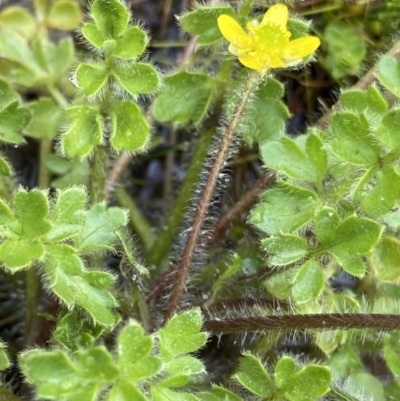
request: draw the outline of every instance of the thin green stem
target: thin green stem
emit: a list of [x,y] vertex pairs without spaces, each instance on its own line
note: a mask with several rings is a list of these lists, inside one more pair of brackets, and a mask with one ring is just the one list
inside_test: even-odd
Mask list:
[[[31,346],[35,344],[40,330],[40,325],[42,318],[38,314],[41,292],[41,286],[40,277],[38,273],[39,266],[38,263],[34,263],[26,272],[26,316],[24,332],[24,346]],[[42,139],[39,146],[39,163],[38,186],[42,189],[47,189],[50,185],[50,174],[43,161],[52,153],[52,140]]]
[[44,163],[48,156],[52,154],[53,146],[52,140],[45,139],[41,139],[39,146],[39,159],[40,163],[39,166],[38,181],[38,185],[41,189],[45,189],[49,188],[51,179],[51,175],[47,167]]
[[104,201],[106,193],[105,194],[106,186],[106,173],[107,169],[108,157],[106,149],[102,146],[95,146],[93,152],[91,163],[91,175],[89,185],[89,190],[90,204],[93,205],[99,202]]
[[134,233],[136,233],[143,244],[145,249],[149,251],[156,242],[156,237],[152,230],[150,225],[147,220],[143,217],[143,213],[139,209],[135,202],[124,187],[120,187],[115,189],[115,193],[119,205],[129,210],[129,214],[131,226]]
[[40,279],[38,272],[39,267],[37,263],[34,263],[26,272],[26,315],[24,331],[24,342],[23,340],[24,347],[29,347],[34,345],[38,337],[39,332],[40,328],[40,324],[41,319],[38,315],[39,302],[41,293],[41,284]]
[[69,105],[68,101],[56,86],[48,85],[47,88],[48,91],[59,106],[65,108]]
[[229,156],[231,145],[248,101],[260,79],[259,73],[251,73],[244,86],[236,106],[222,135],[222,139],[200,198],[197,209],[186,244],[181,257],[177,265],[177,275],[167,308],[165,320],[170,319],[177,310],[179,306],[187,280],[191,264],[193,260],[200,237],[201,232],[219,176],[220,172]]

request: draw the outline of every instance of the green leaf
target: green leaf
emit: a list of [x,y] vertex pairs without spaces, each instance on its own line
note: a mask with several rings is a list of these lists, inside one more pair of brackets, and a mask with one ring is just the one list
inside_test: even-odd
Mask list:
[[297,303],[304,303],[317,298],[320,296],[324,288],[324,278],[321,267],[318,262],[314,259],[310,259],[301,267],[294,278],[292,290],[292,294],[294,299]]
[[63,316],[59,319],[55,330],[53,331],[51,341],[54,344],[60,345],[65,348],[71,351],[75,351],[79,349],[83,349],[92,347],[94,343],[103,332],[105,330],[100,326],[95,326],[89,322],[86,318],[82,317],[75,313],[70,312]]
[[270,263],[277,266],[286,265],[294,262],[298,260],[307,255],[309,251],[308,246],[305,240],[300,237],[296,235],[286,234],[282,234],[277,236],[272,236],[268,238],[261,241],[262,246],[268,254],[270,258]]
[[85,220],[85,207],[87,200],[87,195],[84,189],[80,187],[73,187],[62,191],[58,190],[57,197],[52,209],[51,218],[53,224],[53,228],[47,235],[48,240],[54,242],[66,240],[77,235],[81,230]]
[[112,124],[112,131],[110,140],[113,147],[118,150],[135,151],[143,149],[148,142],[150,130],[146,120],[138,106],[132,102],[128,101],[114,101],[111,114]]
[[119,353],[118,361],[119,365],[127,369],[129,368],[131,364],[147,356],[150,352],[153,346],[153,341],[151,337],[144,335],[144,331],[141,325],[135,321],[132,320],[122,329],[118,337],[118,355]]
[[85,310],[90,315],[94,322],[102,325],[112,327],[115,323],[115,318],[110,309],[117,305],[116,301],[110,291],[102,288],[98,288],[90,283],[85,277],[85,274],[79,275],[70,275],[68,271],[65,271],[63,261],[46,258],[45,263],[46,278],[47,278],[51,289],[56,295],[70,307],[79,306]]
[[329,385],[331,381],[331,373],[328,367],[317,365],[311,365],[303,366],[300,370],[296,371],[296,364],[294,360],[287,356],[285,356],[280,359],[275,368],[275,377],[277,386],[284,391],[287,399],[291,401],[308,400],[315,400],[327,393],[330,389]]
[[0,25],[8,30],[16,31],[19,34],[29,40],[34,34],[37,28],[37,22],[29,12],[23,8],[19,7],[13,7],[9,6],[0,13]]
[[364,91],[352,89],[346,91],[341,94],[340,101],[343,107],[344,108],[357,114],[363,114],[372,123],[379,123],[388,111],[388,104],[379,91],[373,84]]
[[261,152],[265,165],[270,168],[283,173],[293,179],[317,183],[321,182],[325,175],[327,170],[327,157],[322,148],[323,144],[316,134],[309,134],[306,139],[303,150],[299,143],[287,137],[282,137],[280,142],[269,141],[261,146]]
[[[353,275],[362,278],[365,272],[365,267],[359,256],[370,251],[380,239],[384,227],[373,221],[366,218],[360,218],[356,216],[351,216],[341,221],[336,228],[336,224],[331,226],[330,236],[327,229],[329,226],[325,224],[324,239],[321,238],[321,244],[318,251],[330,252],[340,264],[344,270]],[[333,219],[336,220],[336,216],[332,214]],[[328,211],[324,211],[324,216],[326,216],[326,212],[331,213]]]
[[315,218],[315,229],[317,237],[324,243],[329,243],[332,237],[332,235],[335,231],[339,223],[339,216],[335,209],[328,207],[324,206],[317,214]]
[[265,281],[265,286],[269,293],[278,299],[282,300],[287,299],[292,295],[291,289],[292,285],[293,278],[295,274],[295,269],[286,269],[276,273],[270,278]]
[[9,176],[12,174],[12,170],[10,165],[9,164],[4,158],[0,156],[0,176]]
[[161,371],[163,366],[162,362],[159,358],[152,356],[148,356],[142,359],[141,359],[130,365],[130,369],[126,370],[126,375],[130,380],[135,381],[141,381],[157,375]]
[[100,390],[100,385],[98,384],[87,384],[85,385],[80,385],[75,388],[72,394],[72,395],[67,396],[63,401],[95,401],[98,399],[98,393]]
[[9,29],[3,29],[2,35],[0,35],[0,52],[2,53],[2,57],[12,63],[12,74],[10,74],[10,79],[23,85],[29,87],[35,85],[37,81],[45,77],[47,72],[43,68],[37,61],[28,45],[28,42],[21,36],[17,33]]
[[149,401],[147,397],[128,380],[122,380],[118,381],[112,388],[107,397],[107,401],[132,401],[133,399],[136,401]]
[[102,118],[97,108],[89,106],[75,106],[67,109],[67,114],[72,120],[69,128],[61,138],[61,148],[63,153],[69,157],[75,157],[73,156],[83,157],[88,156],[96,145],[101,145],[103,138]]
[[160,356],[164,361],[169,362],[175,357],[184,354],[195,351],[202,347],[207,340],[207,333],[200,332],[202,325],[202,316],[199,309],[191,309],[178,315],[174,315],[164,328],[163,328],[158,331],[158,335],[160,340]]
[[0,371],[3,370],[7,369],[10,365],[10,363],[6,353],[6,348],[4,343],[0,341]]
[[155,119],[161,122],[172,121],[178,124],[182,124],[191,121],[195,124],[199,124],[208,110],[212,96],[213,90],[213,82],[211,78],[203,74],[182,71],[165,77],[165,83],[153,104],[152,113]]
[[377,278],[381,281],[397,281],[400,277],[400,266],[398,262],[400,251],[400,242],[396,238],[390,237],[384,237],[376,246],[373,251],[373,254],[371,260],[371,264],[375,272]]
[[185,14],[179,18],[179,23],[184,30],[193,35],[199,35],[197,42],[200,45],[210,45],[218,41],[223,38],[222,34],[219,30],[217,20],[220,15],[225,14],[234,17],[235,13],[231,6],[214,6],[210,7],[201,7],[191,12]]
[[76,71],[76,76],[79,87],[87,96],[92,96],[99,92],[103,87],[106,84],[109,74],[106,68],[102,65],[97,65],[85,63],[80,63]]
[[95,0],[92,4],[90,10],[90,14],[104,38],[110,38],[117,39],[124,33],[127,27],[129,19],[129,13],[125,5],[123,5],[119,0]]
[[31,190],[30,192],[20,189],[14,197],[14,207],[22,227],[22,235],[31,240],[39,238],[46,234],[51,230],[52,224],[47,218],[49,210],[49,206],[46,194],[42,191],[37,189]]
[[88,160],[82,160],[76,157],[72,159],[67,160],[56,154],[51,154],[44,159],[44,164],[52,174],[59,177],[52,180],[52,187],[60,189],[66,189],[76,185],[88,185],[89,165]]
[[283,356],[278,362],[275,367],[275,373],[274,371],[275,380],[277,387],[282,389],[288,386],[288,384],[293,376],[296,369],[296,364],[294,359],[288,356]]
[[327,25],[324,34],[326,42],[328,46],[328,53],[325,60],[326,64],[334,78],[338,79],[343,77],[348,74],[353,74],[358,72],[361,63],[366,53],[366,47],[364,39],[362,35],[360,35],[359,28],[343,20],[337,19],[332,19]]
[[35,260],[41,259],[44,254],[44,248],[40,243],[33,241],[22,239],[14,239],[16,240],[9,239],[11,240],[5,240],[0,246],[0,260],[4,265],[6,267],[13,270],[17,270],[28,266]]
[[332,115],[332,128],[335,139],[331,142],[331,148],[334,154],[339,158],[353,165],[368,166],[376,163],[380,154],[380,150],[371,135],[370,129],[367,121],[363,115],[359,116],[350,112],[343,112]]
[[93,206],[87,214],[85,222],[79,235],[74,238],[75,248],[81,252],[88,252],[103,249],[113,249],[116,244],[118,239],[115,233],[116,230],[127,223],[127,217],[126,212],[119,208],[107,208],[106,204],[101,203]]
[[137,57],[142,54],[145,50],[147,46],[149,40],[145,32],[140,27],[136,26],[132,26],[127,29],[124,34],[121,38],[117,39],[116,43],[116,47],[114,51],[114,56],[118,58],[125,59],[132,59]]
[[377,128],[374,134],[377,138],[392,150],[398,150],[400,147],[400,134],[398,130],[398,126],[400,123],[400,109],[394,108],[383,118],[381,124]]
[[212,394],[218,396],[219,400],[230,401],[242,401],[242,400],[239,396],[228,390],[220,386],[212,384]]
[[19,360],[21,369],[28,383],[37,386],[37,392],[42,397],[53,399],[74,392],[75,388],[81,381],[78,370],[73,364],[65,352],[56,350],[52,351],[47,351],[39,349],[28,351],[20,355]]
[[127,92],[133,96],[136,96],[140,94],[147,94],[154,93],[160,87],[161,83],[159,75],[155,68],[151,65],[146,63],[135,63],[133,64],[117,64],[113,69],[112,73],[117,81]]
[[246,354],[244,357],[240,358],[240,365],[241,371],[234,376],[247,390],[256,395],[260,397],[265,398],[269,397],[274,393],[274,388],[271,377],[264,367],[259,359],[254,356],[250,354]]
[[363,363],[355,350],[349,345],[344,345],[328,358],[327,363],[334,371],[340,374],[341,378],[345,379],[351,372],[361,371],[363,367]]
[[240,131],[243,138],[250,146],[257,142],[261,143],[272,140],[278,140],[285,131],[286,119],[290,117],[290,113],[285,104],[281,101],[284,91],[283,85],[275,79],[268,77],[258,87],[252,100],[243,116]]
[[24,133],[29,136],[34,138],[51,140],[56,137],[60,129],[65,122],[65,115],[63,110],[59,107],[49,98],[41,98],[37,101],[29,103],[29,108],[32,114],[32,117],[29,123],[24,129]]
[[354,199],[359,201],[363,212],[374,217],[378,217],[389,213],[396,204],[400,196],[400,177],[393,165],[385,166],[381,168],[378,166],[373,166],[367,171],[359,182],[354,192]]
[[100,48],[102,47],[104,40],[102,33],[101,33],[96,25],[92,23],[84,23],[82,27],[82,28],[81,32],[84,38],[95,47],[99,49]]
[[2,94],[0,97],[0,140],[4,142],[14,143],[17,144],[24,143],[24,140],[22,136],[19,132],[27,125],[31,117],[31,115],[28,109],[23,107],[20,107],[17,95],[11,90],[6,82],[0,79],[0,93]]
[[399,98],[400,98],[400,62],[392,56],[385,55],[380,58],[379,63],[379,69],[378,78],[380,83],[387,89]]
[[380,401],[384,400],[384,392],[382,383],[375,377],[365,372],[357,372],[355,373],[351,373],[347,378],[347,389],[351,395],[355,396],[360,399],[368,399],[368,401]]
[[71,38],[64,38],[58,42],[58,46],[52,43],[47,44],[45,51],[46,51],[46,59],[47,69],[50,73],[50,76],[44,80],[50,80],[51,83],[56,84],[63,78],[70,68],[74,60],[74,52],[75,48],[73,42]]
[[151,390],[152,401],[164,401],[168,400],[181,401],[198,401],[196,397],[192,394],[185,392],[177,392],[164,387],[157,387],[153,386],[152,385]]
[[392,341],[386,341],[386,344],[384,345],[383,354],[384,359],[387,365],[391,371],[395,376],[400,376],[400,348],[397,343],[398,342]]
[[83,262],[82,261],[71,246],[62,244],[58,244],[50,247],[46,249],[47,253],[46,257],[53,260],[56,265],[61,265],[64,272],[69,275],[82,275],[85,271]]
[[58,225],[67,224],[79,224],[82,222],[81,213],[85,208],[87,201],[87,193],[83,187],[74,187],[64,190],[57,190],[57,198],[52,210],[51,218],[54,223]]
[[74,353],[74,359],[82,377],[95,381],[102,382],[110,382],[117,378],[119,373],[118,367],[114,364],[112,356],[104,346],[99,346],[84,350],[80,350]]
[[16,219],[8,205],[0,198],[0,226],[4,225],[8,225],[10,223],[14,222]]
[[317,196],[314,192],[307,189],[279,182],[276,188],[265,191],[262,195],[262,201],[251,211],[251,222],[261,230],[271,235],[274,235],[283,232],[296,230],[306,224],[312,219],[315,209],[318,205],[318,200]]
[[232,259],[232,263],[228,265],[226,270],[216,279],[212,286],[212,288],[211,292],[213,296],[226,284],[227,280],[238,272],[239,272],[242,267],[243,261],[241,258],[238,254],[234,254]]
[[198,359],[192,356],[184,355],[185,356],[178,357],[169,362],[165,368],[166,371],[174,375],[180,375],[185,374],[190,376],[193,375],[203,373],[205,372],[205,367],[203,363]]
[[78,3],[74,1],[66,0],[57,0],[51,7],[49,13],[47,17],[47,22],[48,26],[54,29],[65,30],[73,30],[77,28],[81,22],[82,18],[82,13]]
[[75,249],[68,245],[54,245],[47,248],[47,252],[44,262],[44,267],[46,274],[46,279],[51,290],[63,301],[71,308],[75,306],[79,306],[85,310],[92,318],[94,322],[106,326],[113,326],[115,323],[115,318],[111,310],[117,304],[115,299],[107,287],[113,284],[115,280],[114,276],[108,272],[94,270],[86,271],[81,260],[76,253]]

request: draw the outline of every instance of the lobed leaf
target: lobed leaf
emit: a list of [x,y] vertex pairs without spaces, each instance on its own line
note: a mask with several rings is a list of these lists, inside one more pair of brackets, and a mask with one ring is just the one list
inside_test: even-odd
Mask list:
[[240,358],[240,365],[241,371],[234,376],[247,390],[256,395],[260,397],[265,398],[272,396],[274,392],[274,388],[271,377],[264,367],[259,359],[254,356],[250,354],[246,354],[244,357]]
[[234,17],[236,14],[231,6],[213,6],[211,7],[201,7],[191,12],[185,14],[179,18],[179,23],[185,31],[193,35],[199,35],[197,42],[200,45],[210,45],[222,39],[223,37],[218,27],[217,20],[220,15],[225,14]]
[[200,332],[202,325],[202,317],[199,309],[191,309],[178,315],[174,315],[164,328],[163,328],[158,331],[158,335],[160,340],[160,356],[164,361],[169,362],[175,357],[187,353],[196,351],[204,345],[207,339],[207,333]]
[[67,109],[67,114],[72,120],[68,129],[61,138],[61,148],[63,153],[69,157],[75,157],[73,156],[83,157],[88,156],[92,151],[94,146],[102,144],[103,138],[103,122],[98,110],[96,107],[88,106],[75,106]]
[[129,13],[125,5],[123,5],[119,0],[95,0],[92,4],[90,10],[90,14],[99,30],[104,38],[110,38],[117,39],[124,33],[127,27],[129,19]]
[[277,188],[269,190],[263,193],[261,202],[252,210],[250,219],[252,223],[261,230],[271,235],[289,231],[296,230],[309,222],[312,218],[319,201],[317,196],[314,192],[307,189],[281,182],[278,182]]
[[148,142],[150,129],[145,118],[137,105],[129,101],[115,101],[111,112],[112,126],[112,131],[110,139],[112,147],[118,150],[135,151],[142,150]]
[[152,107],[152,113],[155,119],[161,122],[171,121],[178,124],[183,124],[192,121],[195,125],[199,124],[204,117],[207,111],[211,101],[213,90],[213,83],[212,79],[203,74],[182,71],[165,77],[165,83],[155,100]]

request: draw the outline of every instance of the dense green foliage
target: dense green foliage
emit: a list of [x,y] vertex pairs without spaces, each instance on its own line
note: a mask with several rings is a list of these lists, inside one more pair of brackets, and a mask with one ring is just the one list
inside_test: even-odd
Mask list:
[[[178,18],[181,29],[198,38],[193,64],[161,74],[148,56],[149,33],[134,20],[127,6],[119,0],[93,0],[85,22],[80,5],[72,0],[34,1],[35,15],[20,7],[6,7],[0,14],[0,142],[17,148],[33,140],[38,142],[40,163],[36,188],[21,187],[5,150],[0,159],[0,250],[1,280],[17,287],[16,276],[25,286],[26,317],[23,345],[9,347],[0,341],[0,368],[6,377],[11,365],[18,368],[38,399],[65,401],[168,401],[237,401],[244,400],[287,401],[339,400],[368,401],[400,399],[399,320],[400,240],[400,68],[398,42],[366,76],[367,83],[342,90],[337,104],[316,124],[295,137],[284,132],[290,113],[278,70],[263,75],[235,66],[218,26],[218,17],[225,13],[244,26],[250,18],[260,20],[267,5],[244,0],[238,9],[228,5],[199,5]],[[125,157],[139,154],[146,158],[162,138],[151,134],[151,121],[190,132],[194,144],[183,184],[160,232],[155,233],[140,208],[109,171]],[[400,15],[400,8],[392,1],[372,8],[362,29],[357,6],[345,8],[354,17],[341,20],[331,9],[316,9],[323,17],[315,29],[323,43],[318,59],[333,79],[347,87],[371,52],[359,32],[385,40],[400,27],[393,15]],[[225,165],[234,158],[241,144],[260,153],[261,167],[275,173],[275,182],[256,186],[253,195],[262,192],[254,208],[249,202],[232,214],[246,214],[250,225],[234,224],[229,238],[237,242],[234,254],[212,246],[218,235],[209,226],[218,195],[225,189]],[[306,36],[311,26],[293,14],[286,23],[293,40]],[[367,353],[378,355],[386,376],[381,381],[364,367]],[[86,50],[83,57],[69,34],[54,42],[51,31],[77,31]],[[24,390],[11,388],[5,378],[0,397],[4,401],[20,400]],[[224,368],[224,358],[218,354],[220,343],[232,344],[231,366]],[[305,337],[310,348],[303,352],[288,349],[287,342]],[[344,276],[357,284],[338,289],[335,280]],[[47,333],[41,326],[43,317],[53,324]],[[304,68],[310,57],[298,61]],[[171,250],[179,242],[178,254]],[[131,238],[130,227],[139,240]]]

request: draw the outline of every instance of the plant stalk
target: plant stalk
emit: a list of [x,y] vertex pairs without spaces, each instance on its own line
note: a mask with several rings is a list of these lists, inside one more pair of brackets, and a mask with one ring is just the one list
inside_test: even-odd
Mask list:
[[180,260],[177,265],[177,274],[166,312],[165,321],[169,320],[178,309],[187,280],[191,265],[199,240],[204,221],[205,221],[210,204],[219,176],[220,172],[224,166],[225,161],[228,159],[232,143],[246,105],[260,79],[259,73],[251,73],[244,86],[242,93],[226,128],[223,133],[221,142],[200,198],[198,206],[188,238]]
[[340,329],[344,330],[353,329],[367,329],[390,330],[396,330],[400,329],[400,315],[382,314],[306,314],[302,315],[286,315],[276,316],[223,319],[205,321],[202,329],[215,335],[220,334],[267,331],[276,330],[304,330],[308,329],[319,330],[333,330]]

